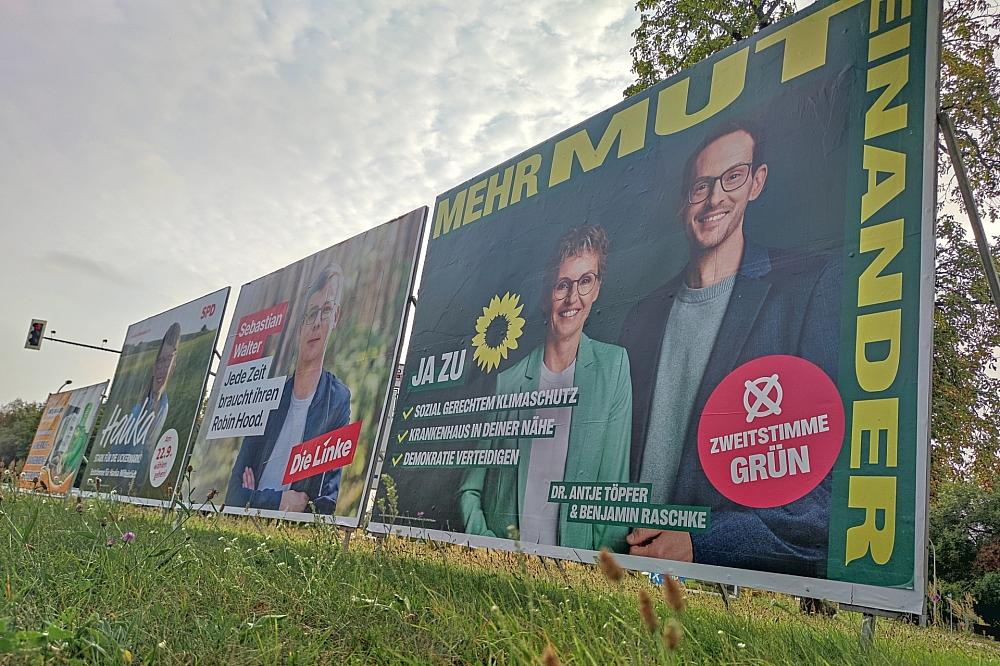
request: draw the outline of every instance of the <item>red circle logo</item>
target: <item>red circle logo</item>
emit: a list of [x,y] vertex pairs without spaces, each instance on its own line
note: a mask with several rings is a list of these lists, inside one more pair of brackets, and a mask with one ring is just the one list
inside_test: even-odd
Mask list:
[[732,501],[748,507],[767,508],[786,505],[808,494],[823,480],[833,467],[843,444],[845,426],[844,407],[836,386],[823,370],[805,359],[788,355],[772,355],[757,358],[735,369],[714,389],[701,416],[698,432],[698,450],[702,467],[708,479],[719,492]]

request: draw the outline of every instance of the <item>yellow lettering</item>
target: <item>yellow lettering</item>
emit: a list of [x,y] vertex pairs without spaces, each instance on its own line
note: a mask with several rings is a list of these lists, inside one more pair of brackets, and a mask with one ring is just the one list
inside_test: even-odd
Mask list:
[[869,44],[868,61],[873,62],[886,56],[904,49],[910,44],[910,24],[906,23],[886,32],[874,36],[869,39]]
[[484,209],[482,214],[484,217],[490,214],[494,209],[494,202],[497,201],[496,210],[500,210],[504,208],[508,205],[513,177],[514,166],[512,165],[506,168],[503,173],[503,179],[501,182],[499,172],[490,176],[487,189]]
[[[875,33],[879,28],[881,23],[880,18],[880,10],[883,0],[872,0],[870,16],[870,32]],[[897,0],[885,0],[885,23],[889,23],[896,20],[896,4]],[[911,12],[911,0],[901,0],[901,5],[900,18],[905,18],[910,16]]]
[[[857,318],[857,335],[855,355],[856,376],[860,387],[867,392],[878,392],[888,389],[892,384],[898,371],[901,324],[901,309],[886,311],[862,315]],[[868,348],[870,344],[889,342],[889,348],[884,358],[877,360],[868,359]]]
[[475,207],[484,202],[483,191],[487,185],[487,181],[485,179],[476,183],[469,188],[464,209],[464,215],[462,224],[468,224],[477,220],[482,216],[482,210]]
[[878,252],[859,278],[858,299],[858,306],[863,307],[888,302],[902,300],[902,274],[897,272],[887,275],[880,274],[901,250],[903,246],[904,219],[897,219],[861,229],[860,242],[860,251],[864,253],[877,251]]
[[526,198],[536,195],[538,191],[537,179],[537,175],[542,163],[542,159],[541,155],[536,153],[520,161],[516,166],[515,177],[513,183],[513,190],[510,199],[510,204],[516,204],[521,200],[522,195]]
[[[866,510],[864,523],[847,529],[846,542],[845,565],[870,553],[875,564],[884,565],[890,560],[893,551],[895,532],[895,509],[896,481],[895,477],[875,476],[856,476],[849,480],[848,507]],[[883,526],[880,530],[877,524],[878,512],[882,512]]]
[[462,190],[456,194],[453,207],[447,197],[438,201],[435,213],[435,220],[432,238],[437,238],[437,237],[461,226],[461,216],[464,206],[466,194],[466,190]]
[[855,469],[861,468],[862,449],[866,440],[868,444],[868,464],[878,465],[880,460],[879,449],[883,432],[885,436],[886,466],[896,467],[898,448],[898,420],[899,402],[898,398],[886,398],[881,399],[854,401],[853,406],[850,457],[850,466]]
[[[868,172],[867,185],[867,191],[863,194],[861,204],[861,218],[862,224],[904,190],[905,181],[906,153],[865,145],[863,156],[863,168]],[[878,175],[885,172],[890,175],[879,181]]]
[[605,130],[597,147],[594,147],[585,128],[561,140],[555,145],[549,183],[550,188],[571,178],[574,155],[585,173],[603,164],[617,138],[618,150],[617,154],[619,158],[639,150],[644,147],[649,102],[648,97],[614,114]]
[[868,92],[885,88],[878,98],[866,112],[865,119],[865,136],[866,140],[905,128],[907,123],[907,104],[903,103],[891,108],[887,108],[889,103],[901,92],[908,80],[908,54],[868,70],[867,87]]
[[831,17],[860,3],[863,0],[840,0],[763,38],[757,42],[756,53],[784,41],[781,82],[784,83],[825,64],[827,48],[829,21]]
[[745,48],[715,63],[712,70],[709,99],[706,105],[701,109],[692,113],[687,110],[691,77],[686,77],[661,91],[658,97],[655,130],[658,135],[667,135],[687,129],[709,118],[729,106],[744,90],[749,52],[749,48]]

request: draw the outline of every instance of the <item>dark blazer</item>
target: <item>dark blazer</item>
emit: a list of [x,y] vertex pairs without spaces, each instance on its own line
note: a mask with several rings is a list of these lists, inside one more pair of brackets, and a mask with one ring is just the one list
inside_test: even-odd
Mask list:
[[[754,509],[733,503],[716,490],[703,472],[697,450],[697,430],[700,416],[713,389],[735,368],[757,357],[785,353],[805,358],[820,367],[836,382],[840,335],[840,262],[835,258],[763,247],[747,242],[727,309],[696,396],[693,411],[688,423],[671,504],[708,506],[712,510],[709,531],[692,535],[695,562],[809,576],[824,576],[826,568],[830,483],[829,475],[813,492],[788,505],[767,509]],[[664,333],[673,300],[683,280],[683,273],[638,302],[626,319],[620,341],[632,358],[633,415],[631,479],[638,482],[652,406],[653,392]]]
[[[260,480],[266,463],[270,457],[290,406],[294,379],[292,374],[285,382],[278,408],[270,414],[263,434],[244,438],[232,470],[224,501],[231,506],[278,510],[281,492],[274,490],[249,490],[242,486],[242,475],[245,467],[252,468],[256,480]],[[350,390],[330,372],[323,371],[307,413],[303,442],[348,424],[350,419]],[[315,512],[333,515],[339,493],[342,470],[338,469],[306,478],[291,484],[290,489],[307,493],[315,508]]]

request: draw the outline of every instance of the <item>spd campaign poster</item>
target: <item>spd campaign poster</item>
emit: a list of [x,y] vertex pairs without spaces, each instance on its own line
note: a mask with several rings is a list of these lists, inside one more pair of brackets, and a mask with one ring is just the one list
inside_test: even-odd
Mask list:
[[128,328],[100,428],[89,457],[81,490],[85,492],[115,492],[121,497],[138,504],[162,505],[170,502],[186,465],[188,446],[200,407],[229,293],[227,287],[134,324]]
[[27,458],[18,479],[18,487],[27,490],[36,490],[52,494],[66,494],[71,488],[87,449],[108,384],[108,381],[68,391],[50,394],[46,403]]
[[627,567],[825,598],[878,609],[920,612],[924,603],[934,198],[937,4],[914,0],[837,0],[818,3],[438,196],[435,204],[409,353],[381,474],[392,477],[398,502],[379,501],[370,529],[585,561],[606,547]]
[[411,294],[416,258],[427,213],[426,206],[243,285],[192,456],[192,501],[201,506],[210,499],[227,512],[308,521],[317,519],[349,526],[357,526],[381,432],[402,336],[403,315]]

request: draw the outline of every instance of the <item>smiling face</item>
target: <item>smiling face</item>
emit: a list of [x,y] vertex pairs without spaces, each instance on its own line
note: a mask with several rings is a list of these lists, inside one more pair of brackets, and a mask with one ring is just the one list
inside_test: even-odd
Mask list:
[[[581,334],[585,323],[590,314],[592,306],[599,296],[601,284],[598,254],[591,251],[586,251],[569,257],[560,262],[551,291],[551,301],[549,309],[549,324],[548,335],[557,339],[568,339]],[[581,285],[583,291],[589,293],[581,294]]]
[[751,173],[740,186],[736,186],[742,175],[734,167],[754,163],[754,139],[748,132],[740,130],[722,136],[708,144],[700,153],[695,161],[685,191],[686,196],[701,184],[698,198],[705,196],[705,200],[695,204],[686,203],[683,214],[685,230],[693,245],[702,251],[716,248],[732,238],[741,237],[745,211],[748,203],[756,199],[763,189],[767,174],[767,166],[763,164],[749,167]]

